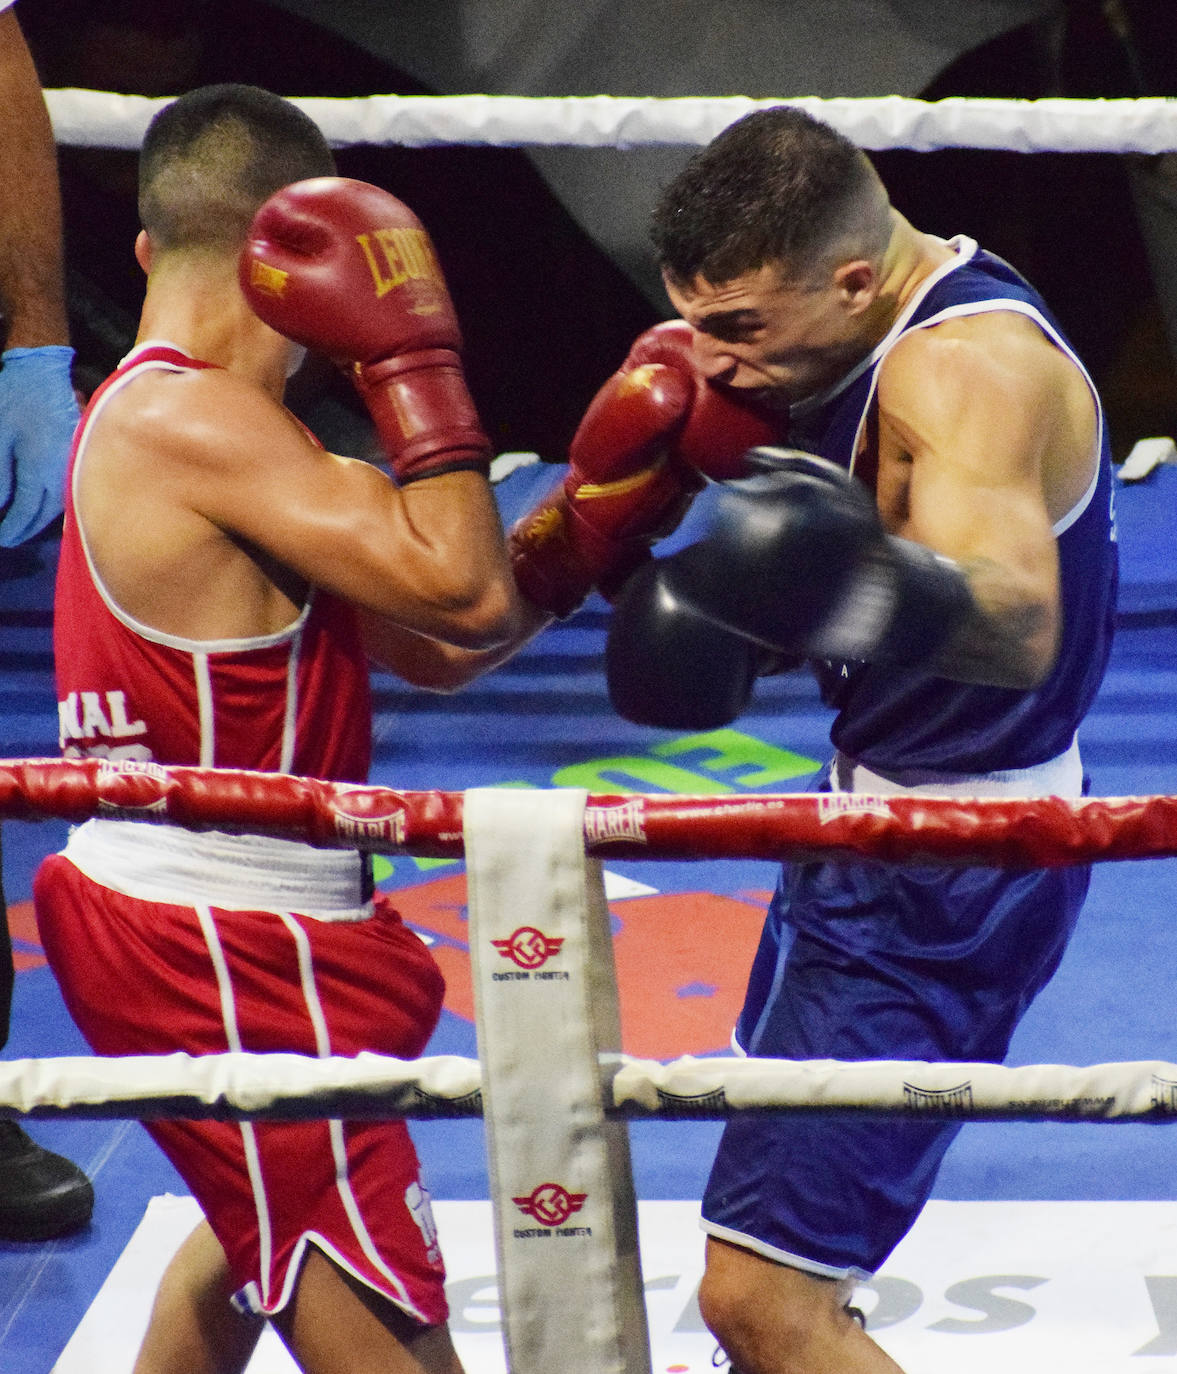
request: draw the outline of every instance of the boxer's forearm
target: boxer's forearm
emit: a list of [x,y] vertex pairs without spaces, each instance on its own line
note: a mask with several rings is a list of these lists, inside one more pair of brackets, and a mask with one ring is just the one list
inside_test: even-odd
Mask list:
[[1030,691],[1044,681],[1056,661],[1060,628],[1057,581],[1047,588],[985,559],[972,559],[961,563],[974,600],[974,610],[934,663],[940,673],[955,680]]

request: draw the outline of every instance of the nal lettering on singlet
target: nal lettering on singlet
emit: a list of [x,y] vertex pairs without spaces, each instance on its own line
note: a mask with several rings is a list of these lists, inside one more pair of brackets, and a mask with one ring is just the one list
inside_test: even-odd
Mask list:
[[60,747],[65,758],[95,757],[148,761],[153,756],[146,744],[125,742],[147,734],[147,725],[129,707],[123,690],[111,690],[106,692],[74,691],[58,702]]

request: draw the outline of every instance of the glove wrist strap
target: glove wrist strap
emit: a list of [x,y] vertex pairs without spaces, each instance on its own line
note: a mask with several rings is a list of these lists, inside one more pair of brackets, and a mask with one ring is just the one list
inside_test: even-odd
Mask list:
[[457,353],[440,348],[353,368],[352,380],[374,423],[396,480],[402,484],[452,471],[471,470],[488,476],[491,450],[468,391]]

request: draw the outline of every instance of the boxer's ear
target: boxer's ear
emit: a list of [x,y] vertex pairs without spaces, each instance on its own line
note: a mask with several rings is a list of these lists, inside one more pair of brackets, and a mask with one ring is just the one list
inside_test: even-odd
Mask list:
[[872,304],[878,295],[881,284],[879,274],[872,263],[865,259],[857,259],[841,265],[833,274],[833,283],[850,314],[860,314]]

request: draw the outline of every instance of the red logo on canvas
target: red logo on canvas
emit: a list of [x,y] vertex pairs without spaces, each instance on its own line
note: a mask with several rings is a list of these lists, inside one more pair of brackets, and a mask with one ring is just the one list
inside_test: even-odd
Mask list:
[[540,967],[550,958],[558,953],[563,943],[563,938],[549,938],[536,928],[526,926],[518,929],[506,940],[491,941],[502,957],[512,960],[519,968],[532,969]]
[[582,1209],[587,1197],[587,1193],[570,1193],[559,1184],[545,1183],[536,1187],[529,1196],[513,1197],[513,1202],[526,1214],[546,1226],[561,1226],[572,1215]]

